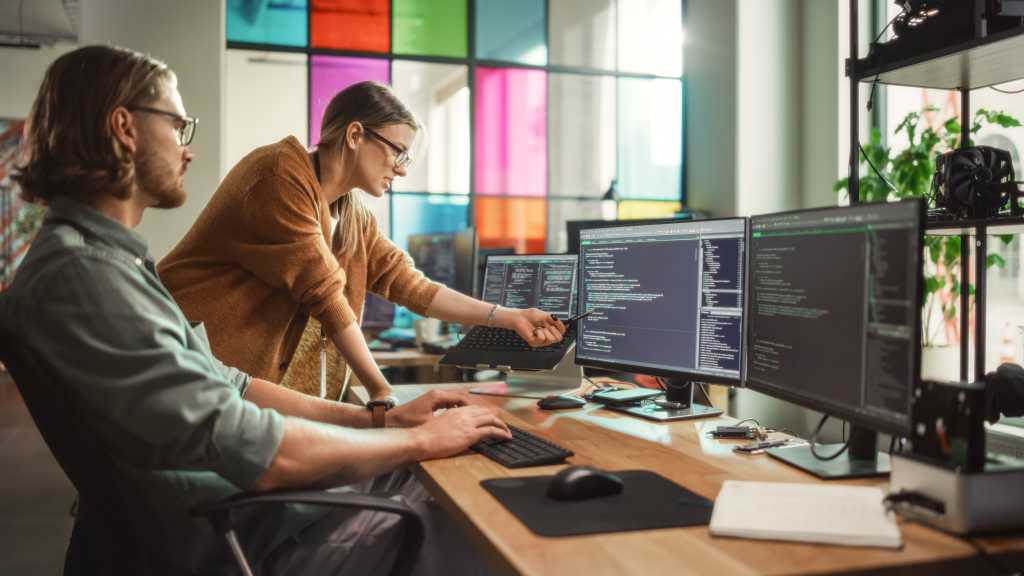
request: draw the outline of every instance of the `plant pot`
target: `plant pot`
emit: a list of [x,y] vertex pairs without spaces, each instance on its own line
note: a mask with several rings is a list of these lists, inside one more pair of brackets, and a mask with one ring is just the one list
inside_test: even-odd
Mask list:
[[922,348],[921,375],[922,379],[946,381],[960,381],[960,351],[958,346],[927,346]]

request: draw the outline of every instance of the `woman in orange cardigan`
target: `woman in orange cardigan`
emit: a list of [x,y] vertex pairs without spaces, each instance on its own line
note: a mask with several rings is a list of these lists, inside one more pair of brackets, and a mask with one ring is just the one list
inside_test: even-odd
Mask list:
[[407,255],[382,234],[373,215],[360,203],[357,188],[378,198],[387,192],[395,178],[405,175],[410,159],[408,151],[418,128],[417,121],[387,86],[365,81],[338,92],[325,110],[319,144],[309,153],[294,136],[252,151],[231,170],[186,236],[159,264],[160,277],[191,321],[203,321],[215,356],[226,363],[259,377],[310,393],[319,393],[323,371],[327,369],[328,397],[340,398],[352,370],[375,400],[389,397],[390,386],[372,358],[358,323],[367,289],[421,314],[463,324],[487,324],[514,330],[535,347],[560,341],[566,326],[538,309],[510,309],[476,300],[424,278]]

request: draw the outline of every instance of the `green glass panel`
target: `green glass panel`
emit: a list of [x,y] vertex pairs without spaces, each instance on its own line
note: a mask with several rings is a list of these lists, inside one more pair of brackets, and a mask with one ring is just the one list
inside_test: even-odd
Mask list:
[[467,0],[393,0],[393,49],[395,53],[457,57],[467,57]]

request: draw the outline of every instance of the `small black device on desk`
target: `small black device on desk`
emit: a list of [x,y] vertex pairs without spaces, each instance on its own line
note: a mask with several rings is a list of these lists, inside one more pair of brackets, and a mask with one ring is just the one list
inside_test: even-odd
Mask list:
[[471,449],[499,463],[508,468],[517,468],[552,464],[560,462],[573,455],[573,452],[542,438],[517,427],[509,426],[512,436],[512,440],[487,439],[475,444]]
[[625,389],[606,390],[604,389],[597,390],[588,395],[588,400],[608,406],[619,406],[638,403],[645,399],[652,398],[663,395],[665,393],[661,390],[641,388],[629,388]]
[[551,480],[546,493],[548,497],[557,500],[582,500],[616,495],[621,493],[623,489],[623,480],[613,473],[586,466],[569,466],[558,472]]
[[586,401],[579,398],[565,395],[551,395],[537,401],[537,404],[540,409],[547,410],[570,409],[580,408],[586,405]]

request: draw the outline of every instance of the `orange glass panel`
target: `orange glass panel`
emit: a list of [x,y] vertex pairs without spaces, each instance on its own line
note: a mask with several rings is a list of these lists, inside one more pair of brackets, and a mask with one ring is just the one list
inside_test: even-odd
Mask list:
[[481,247],[499,247],[514,246],[517,253],[543,253],[545,248],[546,232],[546,203],[544,199],[534,198],[500,198],[478,196],[474,199],[478,240]]
[[311,47],[373,52],[388,52],[390,48],[389,23],[389,0],[311,0]]

